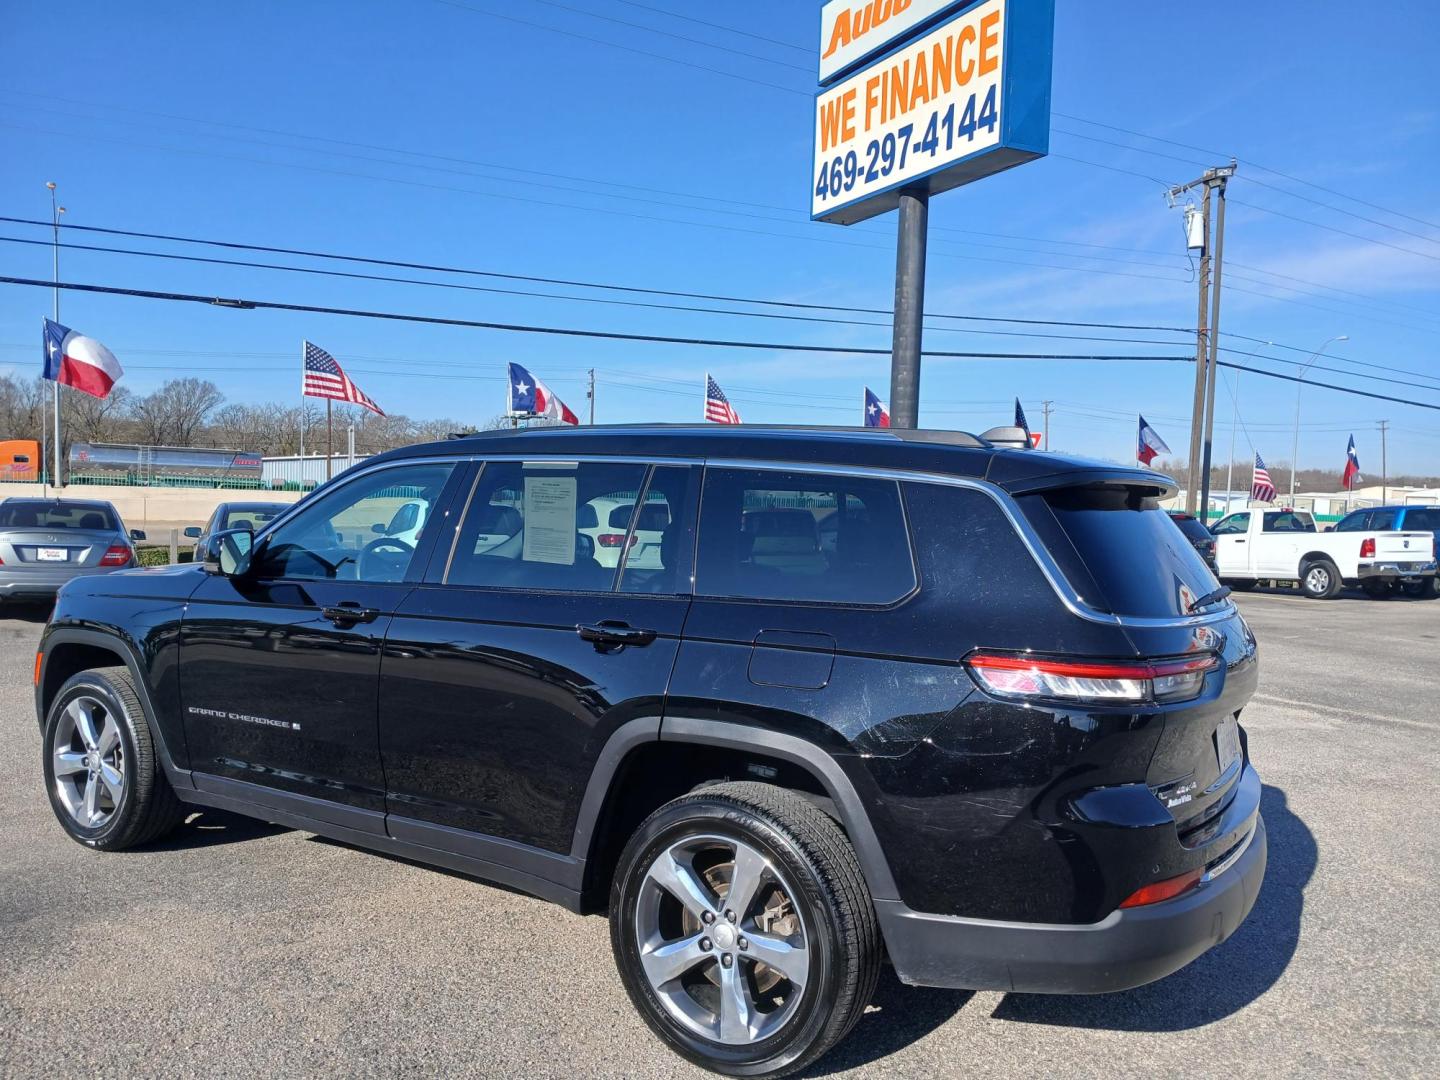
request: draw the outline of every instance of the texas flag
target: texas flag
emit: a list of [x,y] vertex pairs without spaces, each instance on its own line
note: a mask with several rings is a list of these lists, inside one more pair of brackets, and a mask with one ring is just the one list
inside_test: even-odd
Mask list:
[[1358,455],[1352,434],[1349,439],[1347,451],[1347,458],[1342,477],[1342,487],[1346,490],[1352,490],[1356,482],[1361,479]]
[[866,387],[864,393],[864,425],[869,428],[890,428],[890,414],[884,405],[873,391]]
[[105,398],[123,374],[123,369],[109,349],[95,339],[84,336],[47,318],[44,322],[43,342],[44,356],[43,378],[63,384],[99,398]]
[[1172,453],[1167,445],[1141,415],[1139,419],[1137,457],[1140,463],[1146,466],[1150,465],[1158,455]]
[[511,362],[508,366],[509,376],[509,411],[513,414],[543,418],[570,425],[579,425],[578,416],[567,406],[542,382],[531,375],[525,367]]

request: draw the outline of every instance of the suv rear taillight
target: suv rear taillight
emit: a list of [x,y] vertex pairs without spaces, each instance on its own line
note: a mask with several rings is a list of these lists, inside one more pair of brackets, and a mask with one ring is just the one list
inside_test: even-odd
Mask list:
[[[625,544],[625,534],[613,533],[609,534],[600,534],[597,538],[599,546],[603,548],[619,548]],[[633,545],[635,539],[632,535],[631,544]]]
[[132,559],[133,553],[129,546],[121,544],[116,544],[110,546],[99,561],[100,566],[110,567],[127,565]]
[[1359,556],[1361,559],[1374,558],[1376,554],[1376,540],[1372,537],[1362,539]]
[[1020,654],[976,652],[964,661],[981,686],[995,696],[1025,700],[1037,699],[1108,704],[1146,704],[1189,700],[1199,695],[1206,675],[1220,666],[1218,658],[1211,654],[1173,659],[1142,661],[1097,661],[1053,659]]

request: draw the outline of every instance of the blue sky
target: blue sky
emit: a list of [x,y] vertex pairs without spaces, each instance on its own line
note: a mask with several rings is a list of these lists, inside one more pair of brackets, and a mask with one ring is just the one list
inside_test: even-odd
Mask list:
[[[848,229],[807,220],[818,2],[579,0],[263,0],[237,5],[16,0],[0,41],[0,215],[47,218],[46,180],[58,181],[68,222],[643,287],[883,309],[893,300],[894,215]],[[1440,4],[1218,0],[1202,12],[1151,3],[1057,1],[1052,156],[935,199],[927,309],[954,314],[1193,326],[1196,298],[1177,211],[1168,210],[1161,188],[1238,155],[1229,213],[1224,329],[1303,351],[1228,341],[1263,356],[1236,361],[1286,373],[1329,337],[1349,335],[1313,377],[1440,404],[1440,227],[1440,80],[1434,75]],[[139,393],[181,373],[212,378],[232,400],[294,399],[302,336],[324,345],[388,411],[481,422],[503,408],[505,362],[523,362],[580,412],[586,368],[599,369],[598,420],[698,420],[702,373],[712,371],[748,421],[857,423],[864,384],[888,391],[888,358],[610,342],[67,294],[61,320],[110,344]],[[578,328],[776,342],[888,347],[889,328],[713,315],[67,251],[62,277],[130,287]],[[934,360],[923,370],[922,424],[975,430],[1006,421],[1017,393],[1037,426],[1042,399],[1054,400],[1054,447],[1123,460],[1130,455],[1138,411],[1183,455],[1193,369],[1182,363]],[[1378,419],[1391,420],[1390,470],[1440,473],[1440,413],[1309,388],[1303,406],[1301,465],[1340,467],[1352,429],[1367,473],[1379,473]],[[1136,334],[1166,346],[976,334],[1019,326],[953,323],[926,336],[930,348],[968,351],[1186,353],[1191,345],[1176,334]],[[1289,459],[1295,384],[1241,375],[1237,458],[1257,448],[1271,464]],[[34,368],[49,292],[0,285],[0,367]],[[0,274],[48,278],[50,250],[0,242]],[[425,273],[374,271],[461,284],[645,301],[646,297]],[[211,249],[72,236],[74,241],[244,259]],[[1228,381],[1221,388],[1216,458],[1226,455],[1233,412]],[[46,239],[43,229],[0,224],[0,236]],[[1121,337],[1106,331],[1052,328],[1047,333]],[[762,41],[675,16],[761,34]]]

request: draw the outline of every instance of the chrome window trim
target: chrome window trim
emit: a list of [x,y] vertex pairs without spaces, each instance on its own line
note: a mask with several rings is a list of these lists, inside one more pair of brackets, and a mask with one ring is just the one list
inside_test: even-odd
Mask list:
[[[1232,601],[1210,612],[1186,616],[1131,616],[1102,612],[1090,606],[1069,582],[1009,494],[996,485],[982,480],[922,471],[865,466],[737,457],[658,457],[630,454],[555,454],[556,458],[569,462],[579,462],[698,466],[763,471],[841,475],[893,480],[900,483],[922,483],[977,491],[991,498],[1011,524],[1058,598],[1072,614],[1091,622],[1109,626],[1145,628],[1195,627],[1225,620],[1237,609]],[[537,461],[547,455],[533,453],[488,454],[480,450],[450,454],[403,458],[370,467],[358,466],[346,478],[347,483],[374,471],[427,462],[466,462]]]

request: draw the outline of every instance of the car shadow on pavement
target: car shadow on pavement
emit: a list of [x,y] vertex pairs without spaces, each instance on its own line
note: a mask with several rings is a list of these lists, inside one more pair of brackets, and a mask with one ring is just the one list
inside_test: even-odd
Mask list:
[[287,827],[211,808],[194,808],[182,824],[159,840],[143,849],[150,852],[190,850],[254,840],[290,831]]
[[973,991],[920,988],[903,985],[888,964],[882,968],[879,982],[869,1007],[849,1034],[832,1050],[813,1065],[798,1075],[803,1078],[815,1078],[868,1065],[897,1052],[918,1041],[951,1019],[973,996]]
[[1201,1027],[1237,1012],[1264,994],[1283,975],[1298,947],[1305,889],[1319,861],[1316,840],[1302,819],[1289,810],[1285,791],[1268,785],[1263,788],[1261,808],[1268,832],[1268,862],[1259,897],[1250,915],[1230,939],[1181,970],[1153,984],[1116,994],[1088,996],[1007,995],[991,1014],[997,1019],[1089,1029],[1143,1032],[1177,1031]]

